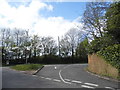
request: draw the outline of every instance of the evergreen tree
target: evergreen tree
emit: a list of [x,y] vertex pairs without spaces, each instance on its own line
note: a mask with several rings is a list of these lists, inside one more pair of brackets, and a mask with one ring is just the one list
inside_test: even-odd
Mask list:
[[106,32],[107,30],[107,33],[113,36],[118,42],[119,44],[120,42],[120,2],[116,2],[112,4],[111,4],[109,9],[108,9],[106,13],[107,25],[106,23],[107,26],[105,30]]

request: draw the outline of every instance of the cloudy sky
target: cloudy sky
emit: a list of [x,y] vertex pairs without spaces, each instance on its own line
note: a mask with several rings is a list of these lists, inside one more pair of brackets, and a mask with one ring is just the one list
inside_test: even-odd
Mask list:
[[0,27],[5,28],[3,27],[18,28],[25,29],[29,29],[30,34],[36,34],[40,36],[51,36],[55,38],[56,38],[65,34],[70,28],[75,27],[77,26],[82,27],[82,23],[79,22],[83,13],[84,12],[86,3],[84,2],[43,2],[40,0],[32,0],[20,1],[22,2],[15,0],[0,0]]

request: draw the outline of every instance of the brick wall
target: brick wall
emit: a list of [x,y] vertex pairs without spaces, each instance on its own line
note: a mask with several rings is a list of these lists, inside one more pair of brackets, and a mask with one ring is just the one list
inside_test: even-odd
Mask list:
[[97,54],[91,54],[93,55],[88,55],[88,69],[92,72],[99,74],[105,75],[109,75],[113,77],[117,78],[119,74],[118,75],[118,70],[109,64],[102,58],[101,57],[96,55]]

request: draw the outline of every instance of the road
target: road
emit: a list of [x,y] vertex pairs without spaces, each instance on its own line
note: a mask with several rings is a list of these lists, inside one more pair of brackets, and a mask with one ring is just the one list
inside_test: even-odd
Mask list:
[[3,74],[2,84],[3,88],[89,88],[93,89],[98,88],[104,88],[112,90],[114,90],[118,89],[118,82],[106,80],[96,76],[90,73],[86,72],[85,68],[87,67],[87,64],[70,64],[68,65],[65,64],[61,65],[45,65],[43,69],[39,71],[36,75],[32,75],[24,74],[20,72],[12,70],[8,68],[3,68],[2,74]]

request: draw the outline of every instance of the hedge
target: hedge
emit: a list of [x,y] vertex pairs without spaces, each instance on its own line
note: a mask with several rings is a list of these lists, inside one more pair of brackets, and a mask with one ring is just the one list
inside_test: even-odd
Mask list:
[[119,73],[120,71],[120,44],[115,44],[112,46],[108,46],[107,48],[103,49],[101,49],[101,50],[96,53],[101,56],[109,63],[113,66],[118,69]]
[[[65,64],[80,63],[87,63],[88,62],[87,58],[84,58],[80,57],[82,58],[78,57],[69,57],[71,56],[67,57],[61,57],[54,55],[45,55],[41,56],[33,57],[27,60],[29,62],[27,63],[40,64]],[[17,59],[13,60],[9,60],[9,64],[11,65],[24,64],[26,63],[26,60],[24,59]],[[5,65],[7,60],[3,60],[2,64]]]

